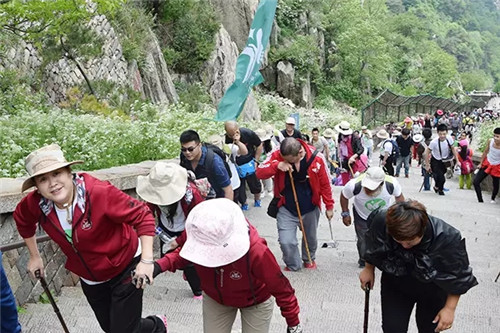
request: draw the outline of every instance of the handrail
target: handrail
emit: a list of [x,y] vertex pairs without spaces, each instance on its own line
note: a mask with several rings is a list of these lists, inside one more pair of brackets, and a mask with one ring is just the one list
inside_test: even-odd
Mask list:
[[[25,242],[24,240],[20,240],[15,242],[0,245],[0,251],[4,252],[19,248],[26,246]],[[36,242],[38,243],[42,243],[51,240],[51,238],[47,235],[36,236]]]

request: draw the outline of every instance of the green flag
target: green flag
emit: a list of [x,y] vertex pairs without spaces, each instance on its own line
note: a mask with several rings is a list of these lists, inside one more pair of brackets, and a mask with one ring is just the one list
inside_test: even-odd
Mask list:
[[268,43],[277,4],[277,0],[261,0],[256,11],[249,34],[246,46],[237,59],[235,80],[232,84],[226,91],[218,106],[218,110],[214,120],[220,121],[234,120],[240,115],[247,97],[252,87],[262,82],[263,78],[259,71],[261,62]]

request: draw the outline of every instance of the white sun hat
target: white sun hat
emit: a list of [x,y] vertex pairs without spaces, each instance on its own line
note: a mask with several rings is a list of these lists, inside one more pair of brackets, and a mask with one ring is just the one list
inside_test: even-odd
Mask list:
[[185,195],[188,178],[187,170],[179,165],[173,163],[157,162],[153,167],[148,176],[138,176],[136,191],[139,196],[146,201],[158,205],[169,205],[178,201]]
[[25,163],[25,167],[30,177],[24,181],[22,185],[22,192],[23,192],[33,186],[35,186],[34,177],[68,166],[75,164],[80,164],[84,161],[79,160],[68,162],[65,158],[60,146],[56,144],[52,144],[43,147],[32,152],[26,157]]
[[346,121],[341,121],[341,123],[335,126],[335,129],[340,133],[344,135],[349,135],[353,133],[353,131],[350,127],[350,123]]
[[294,117],[288,117],[286,120],[286,124],[289,124],[296,125],[296,121]]
[[366,188],[370,190],[374,190],[380,186],[385,179],[385,174],[384,170],[380,167],[371,167],[369,168],[368,168],[362,180],[361,181],[361,185]]
[[218,198],[205,201],[200,203],[193,208],[189,214],[186,221],[186,227],[187,239],[180,252],[180,256],[187,260],[199,265],[206,267],[218,267],[227,265],[241,258],[248,252],[250,245],[249,227],[245,217],[240,207],[231,200],[224,198]]

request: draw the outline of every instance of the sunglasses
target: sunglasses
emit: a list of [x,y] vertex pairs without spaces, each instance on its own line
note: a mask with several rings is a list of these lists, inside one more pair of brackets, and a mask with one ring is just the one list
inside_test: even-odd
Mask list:
[[194,151],[199,145],[199,142],[196,146],[192,147],[187,147],[189,148],[182,147],[180,148],[181,152],[190,152],[190,153]]

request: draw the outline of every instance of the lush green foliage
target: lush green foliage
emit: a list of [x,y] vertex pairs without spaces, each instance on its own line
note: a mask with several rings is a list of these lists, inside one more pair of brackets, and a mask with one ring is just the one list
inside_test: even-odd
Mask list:
[[219,29],[219,23],[215,15],[214,9],[204,1],[200,0],[170,0],[162,3],[159,9],[158,23],[156,27],[156,32],[161,44],[167,64],[178,73],[195,73],[209,57],[214,48],[215,42],[214,36]]
[[[292,61],[297,68],[311,72],[319,95],[318,102],[329,96],[359,106],[387,87],[396,92],[407,94],[429,93],[437,96],[456,97],[468,90],[491,89],[500,81],[500,9],[496,7],[494,0],[317,0],[310,1],[294,0],[282,0],[277,11],[277,22],[282,30],[280,43],[271,50],[271,61],[276,62],[283,59]],[[321,39],[316,32],[322,32],[325,43],[324,50],[319,47]]]
[[479,139],[478,146],[480,151],[484,151],[486,147],[487,141],[492,138],[493,138],[493,130],[496,128],[500,127],[500,120],[496,120],[498,121],[489,121],[481,124],[479,128],[479,136],[478,141]]

